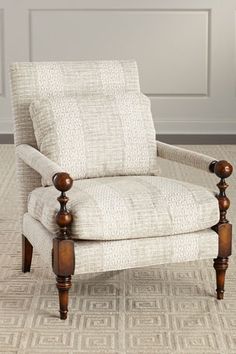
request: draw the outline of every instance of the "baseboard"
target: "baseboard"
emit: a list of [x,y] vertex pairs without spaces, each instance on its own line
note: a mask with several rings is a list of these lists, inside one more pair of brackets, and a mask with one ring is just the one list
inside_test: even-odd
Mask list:
[[176,144],[203,145],[209,145],[230,144],[236,144],[236,134],[158,134],[157,137],[158,140],[171,144]]
[[0,144],[13,144],[14,142],[14,135],[9,133],[5,133],[7,134],[0,134]]
[[[214,144],[216,145],[221,144],[236,144],[236,134],[180,134],[160,134],[156,136],[158,140],[171,144],[183,144],[196,145],[201,144],[199,145],[205,144],[209,145]],[[13,134],[0,134],[0,144],[12,144],[14,143],[14,139]]]

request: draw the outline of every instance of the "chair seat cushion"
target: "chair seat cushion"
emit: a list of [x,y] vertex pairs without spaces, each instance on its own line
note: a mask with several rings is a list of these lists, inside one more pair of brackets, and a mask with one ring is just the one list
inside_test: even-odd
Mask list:
[[[68,193],[69,200],[68,205],[73,215],[72,233],[74,238],[92,240],[108,240],[129,239],[160,236],[172,235],[192,232],[208,228],[216,224],[219,219],[219,213],[218,202],[213,193],[200,186],[158,176],[120,176],[118,177],[109,177],[80,180],[75,181],[73,187]],[[28,211],[31,216],[42,223],[53,234],[59,230],[55,222],[55,214],[59,207],[57,199],[59,193],[53,186],[48,187],[39,187],[30,193],[28,203]]]

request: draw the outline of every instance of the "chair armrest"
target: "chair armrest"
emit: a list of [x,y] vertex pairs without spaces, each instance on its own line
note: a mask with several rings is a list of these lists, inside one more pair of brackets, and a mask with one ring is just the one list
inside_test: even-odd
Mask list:
[[29,166],[36,171],[42,176],[42,185],[45,186],[52,185],[52,179],[55,174],[59,172],[63,172],[62,168],[56,163],[52,161],[44,155],[41,152],[29,145],[23,144],[16,146],[16,155],[22,160]]
[[199,169],[201,169],[208,172],[214,173],[214,168],[210,167],[217,163],[218,160],[212,157],[199,153],[195,152],[182,148],[174,146],[158,141],[156,142],[157,146],[157,156],[158,156],[165,159],[170,160]]

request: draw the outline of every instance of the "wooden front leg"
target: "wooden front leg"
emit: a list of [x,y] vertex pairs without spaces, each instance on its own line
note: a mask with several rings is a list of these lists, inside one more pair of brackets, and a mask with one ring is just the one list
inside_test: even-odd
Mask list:
[[57,198],[60,204],[60,209],[56,216],[56,222],[60,228],[60,232],[57,237],[53,240],[53,244],[52,261],[53,270],[56,275],[56,284],[59,294],[60,314],[60,318],[64,320],[67,318],[68,308],[68,293],[71,286],[71,277],[74,273],[75,262],[74,247],[74,242],[71,238],[70,231],[70,227],[73,219],[71,213],[67,209],[66,205],[68,201],[68,198],[65,193],[67,191],[72,187],[73,181],[70,176],[66,173],[58,173],[53,176],[53,183],[56,188],[61,191],[61,195]]
[[231,254],[232,244],[232,226],[227,219],[226,215],[228,209],[230,205],[230,201],[225,192],[228,185],[225,180],[227,178],[232,174],[233,168],[227,161],[222,160],[217,162],[213,161],[210,166],[210,170],[216,174],[220,179],[220,181],[217,185],[219,189],[219,193],[217,197],[219,203],[220,215],[220,219],[218,224],[212,228],[218,233],[219,237],[219,249],[217,258],[214,259],[214,267],[216,271],[217,295],[217,299],[221,300],[224,296],[225,275],[228,267],[228,258]]

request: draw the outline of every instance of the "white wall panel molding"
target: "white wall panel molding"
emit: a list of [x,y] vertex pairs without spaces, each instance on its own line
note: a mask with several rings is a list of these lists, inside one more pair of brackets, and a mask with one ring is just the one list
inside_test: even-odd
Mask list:
[[221,134],[236,133],[236,4],[235,0],[120,0],[69,0],[0,0],[0,133],[12,133],[12,125],[8,68],[12,61],[45,60],[80,60],[134,58],[138,61],[142,90],[151,97],[153,117],[159,134]]
[[5,67],[4,62],[5,58],[4,51],[4,43],[5,39],[4,32],[4,9],[0,9],[0,96],[4,96],[5,92],[5,81],[4,72]]
[[233,46],[234,53],[233,58],[234,56],[234,89],[235,99],[236,97],[236,7],[235,5],[234,18],[234,48]]
[[[152,97],[165,96],[208,96],[208,72],[209,62],[208,58],[209,50],[208,46],[209,38],[209,10],[175,9],[171,10],[161,9],[108,9],[56,9],[30,10],[30,44],[30,60],[58,60],[64,56],[69,60],[76,58],[89,59],[136,58],[139,65],[142,87],[145,93]],[[63,26],[64,22],[68,26]]]
[[1,131],[0,129],[0,134],[8,134],[13,132],[13,123],[11,117],[1,117],[0,123]]

